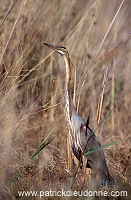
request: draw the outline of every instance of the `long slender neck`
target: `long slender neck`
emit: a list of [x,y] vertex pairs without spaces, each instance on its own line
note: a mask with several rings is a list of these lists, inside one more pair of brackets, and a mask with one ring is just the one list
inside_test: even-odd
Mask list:
[[66,114],[67,120],[70,126],[71,122],[71,120],[70,122],[71,118],[73,109],[73,105],[72,96],[70,88],[71,76],[71,71],[70,62],[70,58],[66,56],[64,56],[64,59],[66,67],[66,73],[65,88],[65,104]]

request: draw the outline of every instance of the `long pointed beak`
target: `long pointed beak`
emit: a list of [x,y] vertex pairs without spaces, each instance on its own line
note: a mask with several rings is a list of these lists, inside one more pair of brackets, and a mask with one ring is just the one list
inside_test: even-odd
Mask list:
[[50,48],[54,50],[59,50],[59,47],[49,44],[45,43],[42,43],[45,45]]

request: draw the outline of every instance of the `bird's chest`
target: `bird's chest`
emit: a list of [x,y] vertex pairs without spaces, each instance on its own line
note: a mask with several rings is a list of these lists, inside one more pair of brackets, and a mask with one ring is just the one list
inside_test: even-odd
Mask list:
[[71,130],[72,130],[71,132],[72,142],[75,147],[76,150],[77,148],[78,152],[80,148],[83,152],[83,148],[86,144],[86,140],[85,133],[86,131],[83,127],[85,126],[81,123],[84,123],[78,118],[72,118],[71,121]]

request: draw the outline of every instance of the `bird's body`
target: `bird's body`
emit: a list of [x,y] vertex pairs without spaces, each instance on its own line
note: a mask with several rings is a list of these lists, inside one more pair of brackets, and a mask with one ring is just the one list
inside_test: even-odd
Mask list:
[[[99,148],[101,146],[99,141],[97,137],[93,133],[89,126],[87,128],[86,125],[86,121],[78,115],[78,114],[74,109],[73,115],[71,119],[73,131],[75,133],[75,137],[71,140],[72,142],[72,151],[79,161],[83,163],[82,155],[91,150]],[[103,150],[99,150],[84,156],[87,158],[86,167],[92,169],[92,174],[96,180],[97,178],[97,177],[94,176],[98,176],[98,182],[101,184],[106,183],[108,180],[109,182],[109,174],[107,165],[104,154]]]
[[[88,125],[88,124],[84,119],[79,116],[75,109],[73,102],[72,95],[70,90],[71,72],[71,61],[69,57],[69,54],[65,47],[54,46],[46,43],[43,43],[49,48],[53,49],[63,56],[65,62],[66,68],[65,90],[65,108],[69,131],[70,135],[72,151],[76,157],[80,162],[82,166],[83,162],[83,155],[87,152],[100,147],[101,146],[99,141],[93,132]],[[109,178],[109,176],[108,169],[103,150],[99,150],[84,156],[87,160],[86,165],[87,168],[91,168],[92,170],[92,174],[95,180],[98,180],[99,184],[102,184],[107,182]]]

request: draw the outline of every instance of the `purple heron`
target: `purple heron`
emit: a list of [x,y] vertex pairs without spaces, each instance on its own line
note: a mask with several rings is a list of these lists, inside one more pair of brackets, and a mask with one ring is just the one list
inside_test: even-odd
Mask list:
[[94,180],[95,181],[99,181],[100,184],[104,184],[109,182],[109,174],[107,165],[103,150],[96,151],[87,155],[83,155],[87,152],[100,147],[100,143],[98,139],[89,126],[89,120],[85,121],[84,119],[80,117],[76,111],[73,103],[73,99],[70,87],[71,77],[71,62],[68,51],[65,47],[51,45],[51,44],[44,43],[46,46],[56,51],[57,52],[64,58],[66,71],[65,86],[65,108],[67,121],[68,125],[71,144],[72,151],[81,164],[82,167],[83,163],[83,157],[86,162],[85,167],[90,168],[91,168],[92,172],[92,176]]

